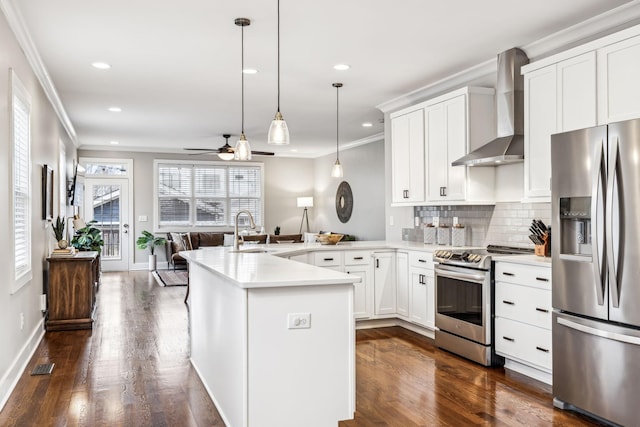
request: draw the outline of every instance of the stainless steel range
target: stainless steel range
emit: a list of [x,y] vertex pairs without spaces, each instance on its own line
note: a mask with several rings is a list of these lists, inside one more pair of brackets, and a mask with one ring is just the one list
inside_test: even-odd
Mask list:
[[491,254],[511,254],[534,253],[529,249],[489,245],[486,249],[460,250],[436,250],[433,255],[435,275],[436,311],[435,318],[435,341],[437,346],[486,366],[499,365],[503,364],[503,359],[495,354],[493,343],[494,287]]

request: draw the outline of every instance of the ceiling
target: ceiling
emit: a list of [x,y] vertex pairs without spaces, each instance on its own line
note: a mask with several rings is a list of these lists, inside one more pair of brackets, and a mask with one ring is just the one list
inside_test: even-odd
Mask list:
[[[253,149],[276,151],[277,155],[311,157],[333,152],[336,142],[336,90],[331,83],[340,81],[340,146],[381,138],[383,115],[376,106],[496,57],[497,53],[515,46],[523,46],[628,2],[624,0],[549,0],[527,1],[499,0],[413,0],[305,1],[281,0],[281,111],[290,129],[291,145],[277,148],[266,144],[266,135],[277,106],[277,0],[185,0],[180,2],[163,0],[10,0],[21,16],[77,134],[79,148],[175,152],[186,148],[216,148],[224,144],[223,133],[239,135],[241,127],[241,28],[233,24],[236,17],[249,17],[253,23],[244,29],[245,67],[259,70],[257,74],[245,76],[245,132]],[[90,65],[97,60],[111,64],[110,70],[97,70]],[[332,67],[340,62],[352,66],[348,71],[336,71]],[[106,110],[114,105],[123,108],[118,114]],[[364,122],[372,123],[372,127],[361,127]]]

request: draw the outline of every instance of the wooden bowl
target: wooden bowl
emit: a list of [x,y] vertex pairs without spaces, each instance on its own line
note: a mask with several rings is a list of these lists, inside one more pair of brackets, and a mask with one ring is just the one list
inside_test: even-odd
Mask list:
[[318,241],[323,245],[335,245],[345,236],[342,234],[316,234],[315,236]]

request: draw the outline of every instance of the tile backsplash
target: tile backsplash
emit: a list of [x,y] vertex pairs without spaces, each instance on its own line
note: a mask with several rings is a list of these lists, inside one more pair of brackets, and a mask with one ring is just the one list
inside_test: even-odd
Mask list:
[[423,229],[426,224],[432,223],[433,217],[440,217],[440,224],[453,225],[453,217],[457,217],[460,224],[464,225],[467,230],[466,237],[466,244],[472,246],[485,246],[489,244],[533,248],[533,244],[528,238],[530,225],[533,219],[539,219],[549,226],[551,215],[551,203],[529,203],[508,202],[504,203],[498,203],[494,206],[477,205],[451,206],[422,206],[414,207],[414,214],[420,226],[402,230],[402,239],[410,241],[423,241],[424,236]]

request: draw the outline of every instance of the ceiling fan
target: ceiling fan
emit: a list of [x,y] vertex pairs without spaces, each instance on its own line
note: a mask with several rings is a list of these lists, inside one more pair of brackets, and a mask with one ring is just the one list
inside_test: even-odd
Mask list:
[[[205,154],[217,154],[224,160],[232,160],[234,153],[234,147],[230,146],[228,140],[231,135],[229,134],[223,134],[222,136],[226,139],[225,143],[222,147],[215,149],[191,148],[184,148],[185,150],[190,151],[197,151],[197,153],[193,153],[194,155]],[[253,155],[269,156],[273,156],[275,152],[262,151],[250,150]]]

